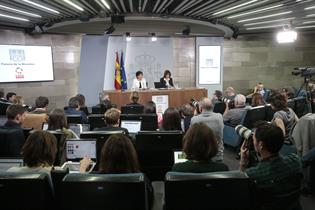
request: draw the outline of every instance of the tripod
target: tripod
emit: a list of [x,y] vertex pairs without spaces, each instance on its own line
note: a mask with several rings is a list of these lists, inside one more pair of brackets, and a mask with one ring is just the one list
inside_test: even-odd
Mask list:
[[299,90],[298,91],[296,96],[299,96],[303,89],[304,91],[305,89],[306,95],[305,94],[306,99],[307,111],[309,113],[313,113],[314,110],[313,109],[312,103],[313,103],[312,97],[312,93],[311,93],[309,85],[310,81],[312,81],[311,78],[313,76],[304,76],[304,80]]

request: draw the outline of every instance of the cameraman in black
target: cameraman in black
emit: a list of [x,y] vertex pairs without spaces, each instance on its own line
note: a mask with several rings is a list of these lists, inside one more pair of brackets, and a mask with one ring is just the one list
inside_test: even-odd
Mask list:
[[[253,135],[253,145],[256,152],[260,158],[260,160],[256,166],[252,167],[248,167],[249,153],[248,144],[248,140],[244,141],[241,148],[241,153],[240,170],[246,173],[249,177],[255,181],[257,189],[257,192],[263,192],[265,196],[258,196],[260,207],[265,207],[271,203],[273,204],[273,208],[269,208],[270,206],[266,209],[291,209],[290,207],[299,205],[298,199],[301,185],[302,173],[302,168],[300,158],[295,154],[290,154],[286,156],[281,156],[279,152],[284,142],[283,130],[275,125],[265,122],[258,124],[254,130]],[[297,196],[290,199],[283,200],[279,199],[280,195],[289,195],[297,191]],[[281,205],[287,205],[284,207]]]

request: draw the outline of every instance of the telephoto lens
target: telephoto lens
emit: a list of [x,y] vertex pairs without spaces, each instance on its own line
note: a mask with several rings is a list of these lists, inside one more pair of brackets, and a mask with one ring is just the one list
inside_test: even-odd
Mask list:
[[191,104],[194,108],[195,107],[196,110],[198,114],[200,114],[199,103],[196,99],[192,98],[191,100]]
[[235,127],[235,130],[237,134],[241,137],[245,139],[250,139],[252,137],[253,133],[251,130],[242,125],[239,125]]

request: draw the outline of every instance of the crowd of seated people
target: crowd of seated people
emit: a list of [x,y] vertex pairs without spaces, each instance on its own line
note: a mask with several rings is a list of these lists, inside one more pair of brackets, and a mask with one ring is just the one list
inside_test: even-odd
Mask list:
[[[213,106],[222,96],[222,92],[216,92],[213,98],[203,98],[198,102],[200,114],[195,111],[196,107],[191,104],[186,104],[181,107],[170,107],[163,113],[159,131],[181,131],[186,132],[182,142],[182,149],[188,160],[183,163],[177,163],[172,167],[172,171],[183,172],[200,173],[220,171],[228,171],[229,169],[225,163],[224,158],[223,130],[225,124],[236,126],[241,123],[242,116],[248,109],[245,96],[236,92],[233,87],[228,87],[225,95],[235,103],[233,108],[226,102],[226,111],[222,114],[213,112]],[[255,126],[253,137],[254,150],[260,156],[260,160],[256,166],[248,166],[248,149],[245,140],[241,148],[240,170],[244,172],[263,188],[278,177],[289,177],[301,173],[301,161],[297,155],[292,154],[282,157],[279,152],[284,142],[293,142],[291,133],[298,119],[294,111],[287,106],[288,94],[287,96],[280,91],[272,93],[265,99],[267,91],[260,82],[251,96],[251,107],[264,106],[267,102],[271,104],[271,108],[275,111],[271,123],[263,123]],[[141,167],[138,161],[137,153],[131,140],[125,134],[111,136],[103,146],[98,171],[93,173],[133,173],[140,172]],[[54,166],[57,145],[53,135],[44,131],[34,131],[27,139],[21,150],[26,167],[20,168],[13,168],[9,170],[19,172],[50,171]],[[83,123],[88,123],[88,117],[80,108],[85,106],[85,98],[81,93],[70,99],[65,110],[55,109],[48,113],[49,101],[47,97],[38,97],[35,102],[36,109],[29,113],[38,114],[47,114],[48,130],[64,132],[68,139],[79,138],[69,127],[67,120],[67,115],[80,115]],[[108,105],[104,114],[105,127],[95,129],[95,131],[112,131],[121,130],[128,135],[128,129],[120,127],[120,110],[112,107],[110,99],[106,98],[103,103]],[[6,114],[8,121],[4,126],[7,130],[11,128],[20,129],[26,114],[27,110],[16,103],[8,107]],[[156,113],[156,106],[153,100],[139,104],[140,98],[138,92],[131,92],[131,105],[143,105],[144,109],[143,114],[149,114]],[[80,162],[80,172],[85,173],[92,160],[88,156]],[[8,101],[17,99],[16,95],[9,94]],[[299,186],[291,186],[297,183],[290,183],[287,187],[291,189]],[[277,184],[272,184],[272,188],[278,188]],[[287,189],[282,189],[284,194]]]

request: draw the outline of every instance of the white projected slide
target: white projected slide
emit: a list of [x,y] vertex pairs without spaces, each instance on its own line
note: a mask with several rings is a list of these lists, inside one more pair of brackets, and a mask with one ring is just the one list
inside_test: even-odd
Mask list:
[[220,70],[221,65],[220,61],[221,55],[221,47],[219,46],[199,46],[199,84],[220,84],[221,78],[221,68]]
[[50,46],[32,46],[10,45],[0,45],[0,82],[19,82],[42,81],[50,81],[54,80],[53,67],[52,54],[52,50]]

